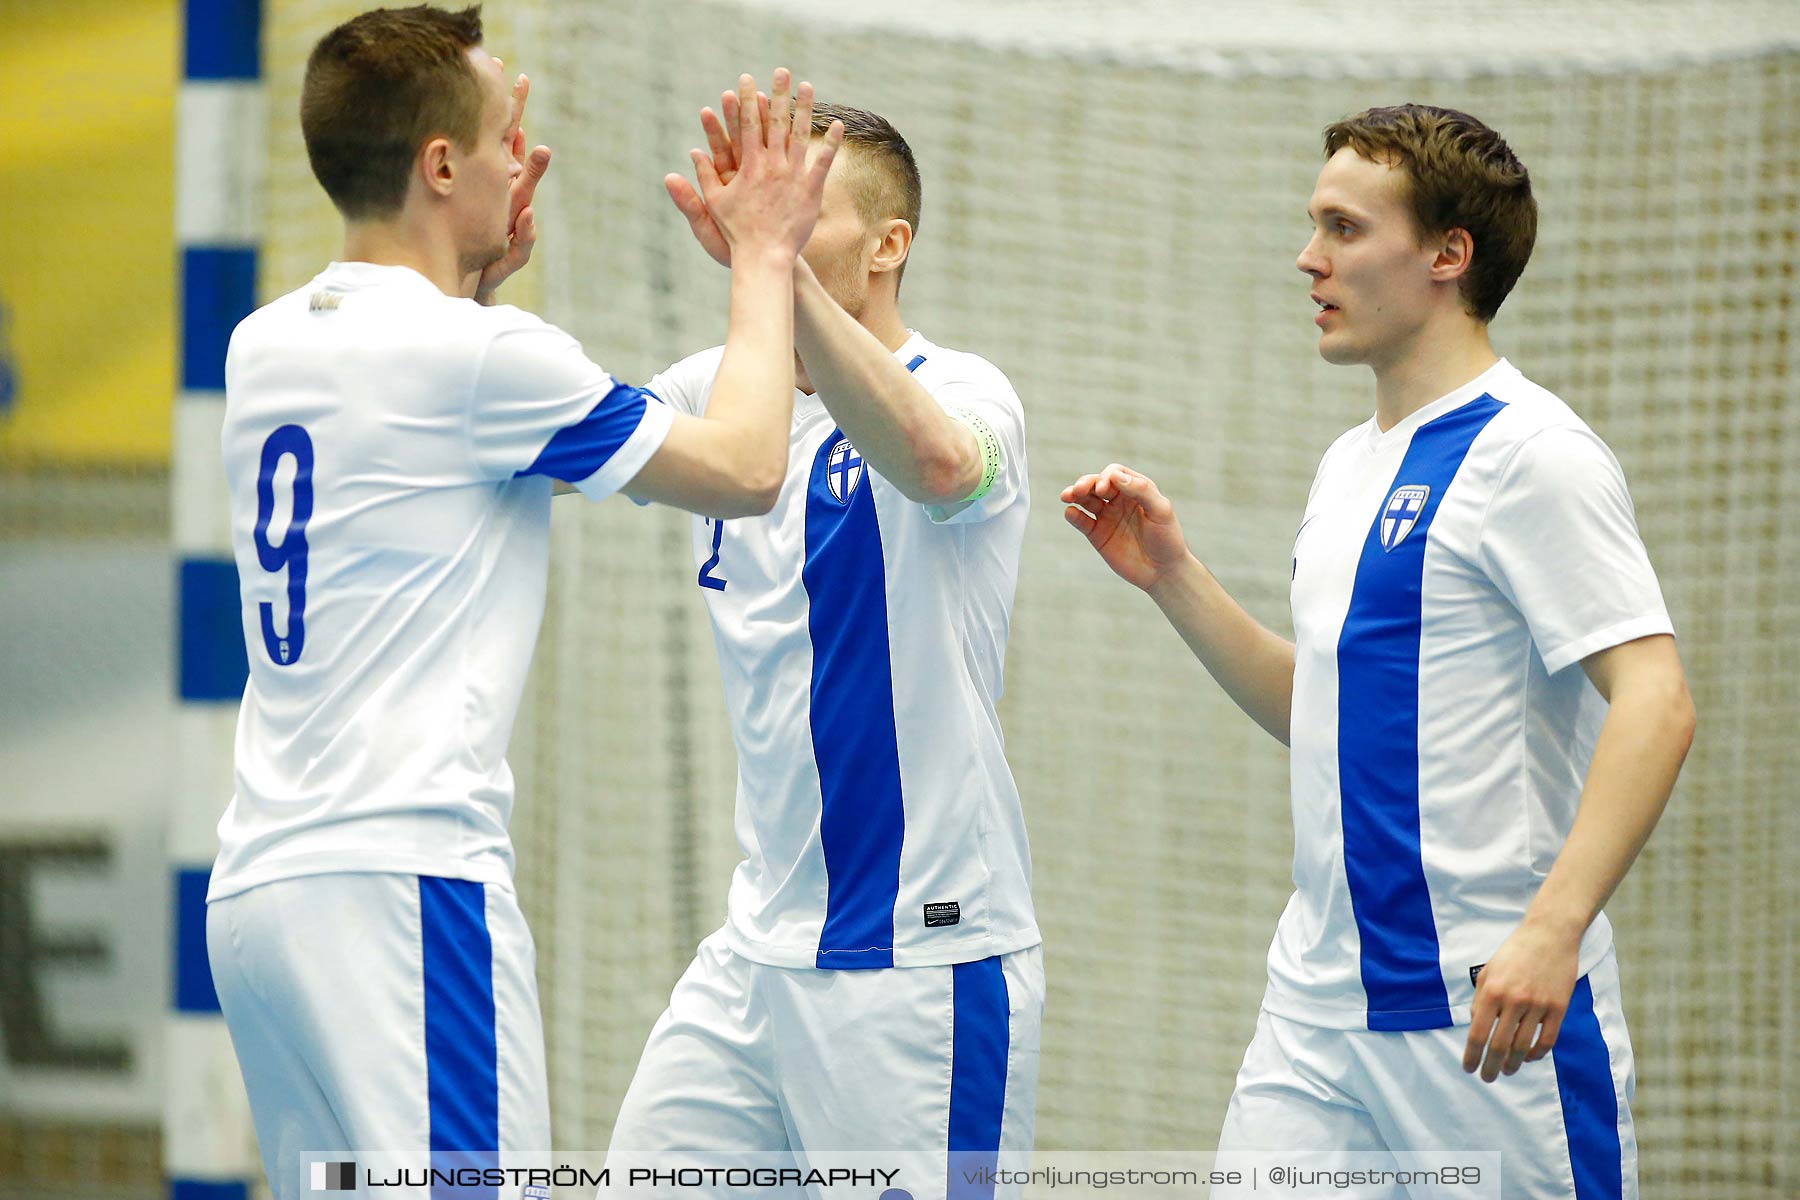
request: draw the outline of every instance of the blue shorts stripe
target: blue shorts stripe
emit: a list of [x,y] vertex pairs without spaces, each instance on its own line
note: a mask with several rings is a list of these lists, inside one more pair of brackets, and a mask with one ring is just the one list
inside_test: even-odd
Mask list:
[[181,701],[234,702],[241,700],[248,675],[238,574],[235,562],[229,559],[191,558],[181,561],[178,576],[178,694]]
[[[1503,406],[1485,395],[1423,426],[1414,433],[1392,487],[1364,542],[1338,647],[1338,756],[1344,864],[1361,942],[1360,964],[1371,1030],[1409,1030],[1449,1027],[1452,1022],[1421,849],[1419,774],[1419,657],[1421,641],[1423,564],[1431,521],[1476,437]],[[1413,490],[1410,507],[1399,489],[1429,489],[1421,501]]]
[[184,61],[185,77],[190,80],[254,80],[260,77],[260,30],[262,0],[185,0]]
[[[499,1132],[497,1046],[491,939],[485,919],[485,885],[471,881],[419,876],[430,1150],[433,1168],[448,1169],[498,1167]],[[493,1200],[496,1186],[453,1187],[434,1182],[432,1196],[466,1200]]]
[[233,330],[255,308],[256,250],[246,247],[189,247],[182,250],[182,388],[189,391],[224,390],[226,353]]
[[953,965],[953,1051],[948,1129],[949,1161],[947,1195],[953,1200],[991,1200],[995,1190],[989,1174],[997,1165],[1002,1129],[1010,1035],[1008,994],[1001,958],[994,957]]
[[867,467],[835,428],[815,457],[807,489],[803,583],[809,599],[809,629],[813,652],[810,723],[822,797],[820,836],[827,875],[827,901],[816,961],[820,968],[891,968],[904,820],[889,644],[884,562],[878,518]]
[[227,1182],[187,1179],[169,1179],[166,1200],[248,1200],[249,1186],[245,1181]]
[[618,384],[579,421],[560,430],[552,436],[531,464],[516,473],[516,477],[542,475],[569,483],[585,480],[603,467],[637,430],[642,422],[648,399],[660,399],[643,389]]
[[1621,1200],[1623,1193],[1622,1151],[1618,1125],[1619,1115],[1610,1055],[1596,1015],[1589,977],[1578,980],[1551,1055],[1556,1074],[1575,1187],[1575,1200]]
[[219,1014],[221,1009],[210,968],[206,935],[206,896],[210,878],[210,868],[177,868],[174,873],[175,908],[174,1007],[177,1012],[192,1014]]

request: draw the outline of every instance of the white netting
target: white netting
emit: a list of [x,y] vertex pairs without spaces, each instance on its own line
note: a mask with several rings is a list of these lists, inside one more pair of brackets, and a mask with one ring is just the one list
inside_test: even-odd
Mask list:
[[[885,113],[912,142],[924,175],[924,216],[903,299],[908,322],[939,341],[980,352],[1008,372],[1027,406],[1034,495],[1002,712],[1032,834],[1050,986],[1038,1117],[1044,1148],[1210,1148],[1253,1019],[1291,852],[1285,755],[1221,696],[1144,599],[1115,581],[1063,525],[1053,494],[1075,474],[1117,458],[1148,470],[1177,501],[1195,546],[1253,613],[1285,631],[1288,548],[1317,458],[1334,435],[1368,414],[1369,378],[1318,361],[1304,281],[1294,269],[1324,123],[1373,103],[1415,100],[1463,107],[1499,127],[1532,170],[1543,216],[1537,254],[1493,330],[1498,348],[1590,419],[1623,461],[1677,626],[1703,725],[1663,826],[1613,904],[1641,1084],[1636,1105],[1646,1195],[1772,1197],[1800,1195],[1796,913],[1800,906],[1800,356],[1795,269],[1800,212],[1800,7],[1789,3],[1275,5],[918,3],[877,15],[819,3],[545,3],[495,9],[489,45],[535,77],[530,132],[558,151],[540,206],[545,240],[526,297],[633,381],[723,336],[725,276],[694,247],[658,183],[699,139],[694,113],[744,70],[790,65],[828,98]],[[550,606],[518,737],[520,887],[538,939],[559,1145],[600,1147],[650,1025],[697,939],[719,922],[731,863],[732,749],[681,515],[559,501]],[[292,109],[305,49],[347,6],[297,0],[270,13],[271,225],[263,292],[292,288],[335,250],[331,215],[307,174]]]

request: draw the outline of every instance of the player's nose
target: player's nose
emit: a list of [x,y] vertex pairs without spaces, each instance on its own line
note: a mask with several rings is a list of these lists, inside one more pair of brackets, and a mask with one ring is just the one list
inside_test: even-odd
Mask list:
[[1319,238],[1316,232],[1297,256],[1295,266],[1302,272],[1315,277],[1322,277],[1328,273],[1328,264],[1318,249]]

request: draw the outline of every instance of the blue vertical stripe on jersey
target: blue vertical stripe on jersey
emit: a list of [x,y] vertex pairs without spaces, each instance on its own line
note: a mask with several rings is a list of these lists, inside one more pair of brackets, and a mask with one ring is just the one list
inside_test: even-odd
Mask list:
[[[1419,777],[1419,658],[1421,641],[1423,565],[1431,522],[1474,440],[1502,406],[1485,394],[1416,430],[1364,542],[1338,647],[1338,758],[1345,872],[1361,942],[1361,975],[1368,1002],[1367,1023],[1371,1030],[1409,1030],[1449,1027],[1452,1023],[1421,847]],[[1423,484],[1431,491],[1408,535],[1388,551],[1381,545],[1381,517],[1395,487]]]
[[991,1173],[997,1166],[1002,1130],[1010,1035],[1009,1001],[1002,961],[998,956],[978,961],[955,964],[952,968],[953,992],[952,1066],[948,1123],[948,1200],[991,1200],[994,1191]]
[[[497,1168],[499,1140],[497,1045],[491,939],[485,917],[485,887],[474,881],[419,876],[423,970],[425,1039],[431,1164],[434,1169]],[[432,1198],[454,1197],[458,1200],[493,1200],[496,1186],[450,1187],[433,1182]]]
[[581,420],[560,430],[547,442],[534,461],[514,476],[545,475],[571,484],[586,479],[606,464],[637,430],[645,414],[647,400],[656,397],[645,389],[616,384]]
[[1620,1200],[1623,1192],[1622,1151],[1618,1125],[1619,1115],[1610,1055],[1596,1015],[1589,977],[1577,981],[1551,1054],[1557,1079],[1575,1189],[1575,1200]]
[[210,968],[206,942],[206,895],[210,879],[210,867],[190,868],[176,867],[172,884],[175,891],[175,968],[174,1007],[177,1012],[189,1014],[219,1014],[221,1010]]
[[190,246],[183,249],[181,287],[182,389],[190,391],[222,391],[225,386],[225,361],[230,338],[237,324],[255,308],[256,252],[252,247]]
[[179,699],[188,702],[238,702],[242,698],[248,674],[238,570],[234,560],[227,558],[183,558],[178,567],[177,681]]
[[843,502],[833,495],[827,479],[828,456],[844,435],[836,428],[822,443],[810,470],[806,501],[803,582],[808,598],[808,620],[813,659],[810,693],[810,726],[822,797],[820,835],[827,876],[827,901],[816,961],[820,968],[880,968],[893,966],[894,926],[904,822],[888,632],[884,561],[878,519],[867,465]]

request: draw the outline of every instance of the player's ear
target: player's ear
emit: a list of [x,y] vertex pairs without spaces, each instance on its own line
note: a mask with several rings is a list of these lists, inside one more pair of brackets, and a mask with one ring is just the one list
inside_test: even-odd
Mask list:
[[901,218],[890,218],[878,231],[880,238],[877,244],[870,268],[873,273],[882,273],[897,270],[904,264],[909,253],[913,230],[909,223]]
[[1472,264],[1474,249],[1472,237],[1466,229],[1459,227],[1450,230],[1437,239],[1436,253],[1431,268],[1434,281],[1443,282],[1454,281],[1466,273]]
[[452,189],[454,170],[450,139],[443,137],[436,137],[427,142],[421,150],[418,162],[418,173],[429,194],[448,196]]

